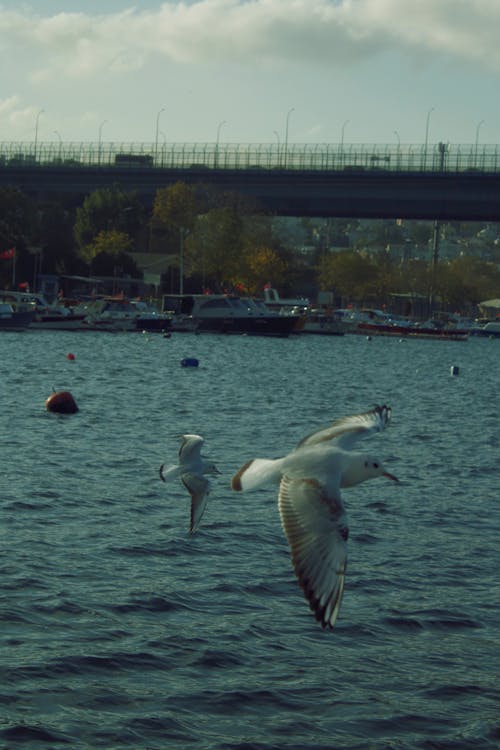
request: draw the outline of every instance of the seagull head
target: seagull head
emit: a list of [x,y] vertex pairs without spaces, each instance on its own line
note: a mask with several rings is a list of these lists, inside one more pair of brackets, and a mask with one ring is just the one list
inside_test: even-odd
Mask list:
[[221,474],[217,467],[214,463],[210,462],[205,462],[204,468],[203,469],[203,473],[206,474],[212,474],[217,475]]
[[342,472],[342,477],[341,486],[346,487],[352,486],[358,484],[367,480],[382,476],[395,482],[399,482],[396,476],[386,470],[382,462],[376,457],[370,455],[360,454],[351,454],[347,465]]
[[374,457],[369,456],[365,456],[363,466],[366,479],[374,478],[380,476],[382,476],[399,483],[399,481],[396,476],[386,470],[384,466],[380,460]]

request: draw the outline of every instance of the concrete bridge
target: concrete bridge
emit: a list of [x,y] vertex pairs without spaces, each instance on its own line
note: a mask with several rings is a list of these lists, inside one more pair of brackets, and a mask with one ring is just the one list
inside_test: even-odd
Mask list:
[[205,183],[226,191],[236,191],[252,198],[265,212],[285,216],[429,219],[450,220],[500,221],[500,148],[496,146],[454,146],[442,143],[430,146],[314,144],[218,144],[104,144],[58,143],[0,143],[0,187],[14,186],[33,196],[44,199],[57,198],[78,205],[87,194],[100,188],[118,185],[125,191],[136,191],[146,204],[151,204],[157,190],[179,181],[191,184]]

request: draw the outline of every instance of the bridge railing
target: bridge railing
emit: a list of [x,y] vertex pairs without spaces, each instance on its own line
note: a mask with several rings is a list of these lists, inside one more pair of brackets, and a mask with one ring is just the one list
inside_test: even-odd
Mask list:
[[465,172],[469,171],[500,172],[500,146],[472,144],[431,144],[427,146],[420,144],[332,144],[266,143],[258,144],[210,143],[139,143],[117,142],[60,142],[0,142],[0,166],[61,166],[69,168],[88,167],[126,167],[184,169],[271,170],[356,171],[363,170],[401,172]]

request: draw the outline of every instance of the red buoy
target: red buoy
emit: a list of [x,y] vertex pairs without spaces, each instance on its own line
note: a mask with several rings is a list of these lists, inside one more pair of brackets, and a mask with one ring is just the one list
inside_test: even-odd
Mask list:
[[45,404],[48,411],[65,414],[70,414],[78,412],[78,407],[71,393],[67,391],[61,391],[59,392],[55,392],[46,400]]
[[67,355],[67,359],[72,361],[75,360],[75,355],[72,353],[68,353]]

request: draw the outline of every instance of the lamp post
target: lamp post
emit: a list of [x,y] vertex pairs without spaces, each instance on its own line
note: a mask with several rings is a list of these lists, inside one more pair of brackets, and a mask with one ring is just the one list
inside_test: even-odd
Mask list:
[[40,110],[39,110],[36,117],[35,126],[34,152],[34,160],[36,163],[37,155],[38,132],[39,123],[39,119],[41,115],[45,111],[42,109]]
[[58,156],[59,160],[61,159],[62,143],[62,139],[61,135],[58,130],[54,130],[54,134],[57,135],[59,142],[59,147]]
[[281,146],[280,138],[279,134],[277,130],[274,130],[273,133],[275,135],[277,143],[277,159],[278,167],[280,166],[281,156],[281,150],[280,146]]
[[166,110],[163,106],[158,112],[156,118],[155,140],[154,157],[155,165],[156,167],[157,155],[158,144],[159,130],[159,122],[161,114]]
[[340,151],[339,155],[340,157],[340,163],[342,167],[343,165],[343,153],[344,139],[345,129],[350,120],[348,119],[343,122],[341,130]]
[[108,122],[107,120],[103,120],[100,124],[99,128],[98,139],[98,163],[100,166],[101,160],[101,152],[102,132],[103,126]]
[[401,142],[399,134],[397,130],[392,131],[396,137],[397,141],[397,157],[396,161],[398,169],[400,167],[401,155],[400,149],[401,147]]
[[477,124],[476,131],[475,139],[474,158],[474,166],[477,167],[477,156],[479,137],[479,132],[481,127],[484,123],[484,120],[482,120]]
[[435,108],[433,107],[428,110],[426,121],[425,138],[424,151],[424,168],[426,167],[427,161],[427,152],[429,135],[429,131],[430,117]]
[[217,128],[216,141],[215,151],[214,158],[214,167],[217,168],[218,166],[218,155],[219,149],[220,133],[223,126],[227,122],[224,120],[220,122],[219,123]]
[[287,164],[288,150],[289,123],[290,118],[291,114],[295,111],[295,107],[291,107],[287,113],[285,125],[284,153],[283,165],[286,169]]

